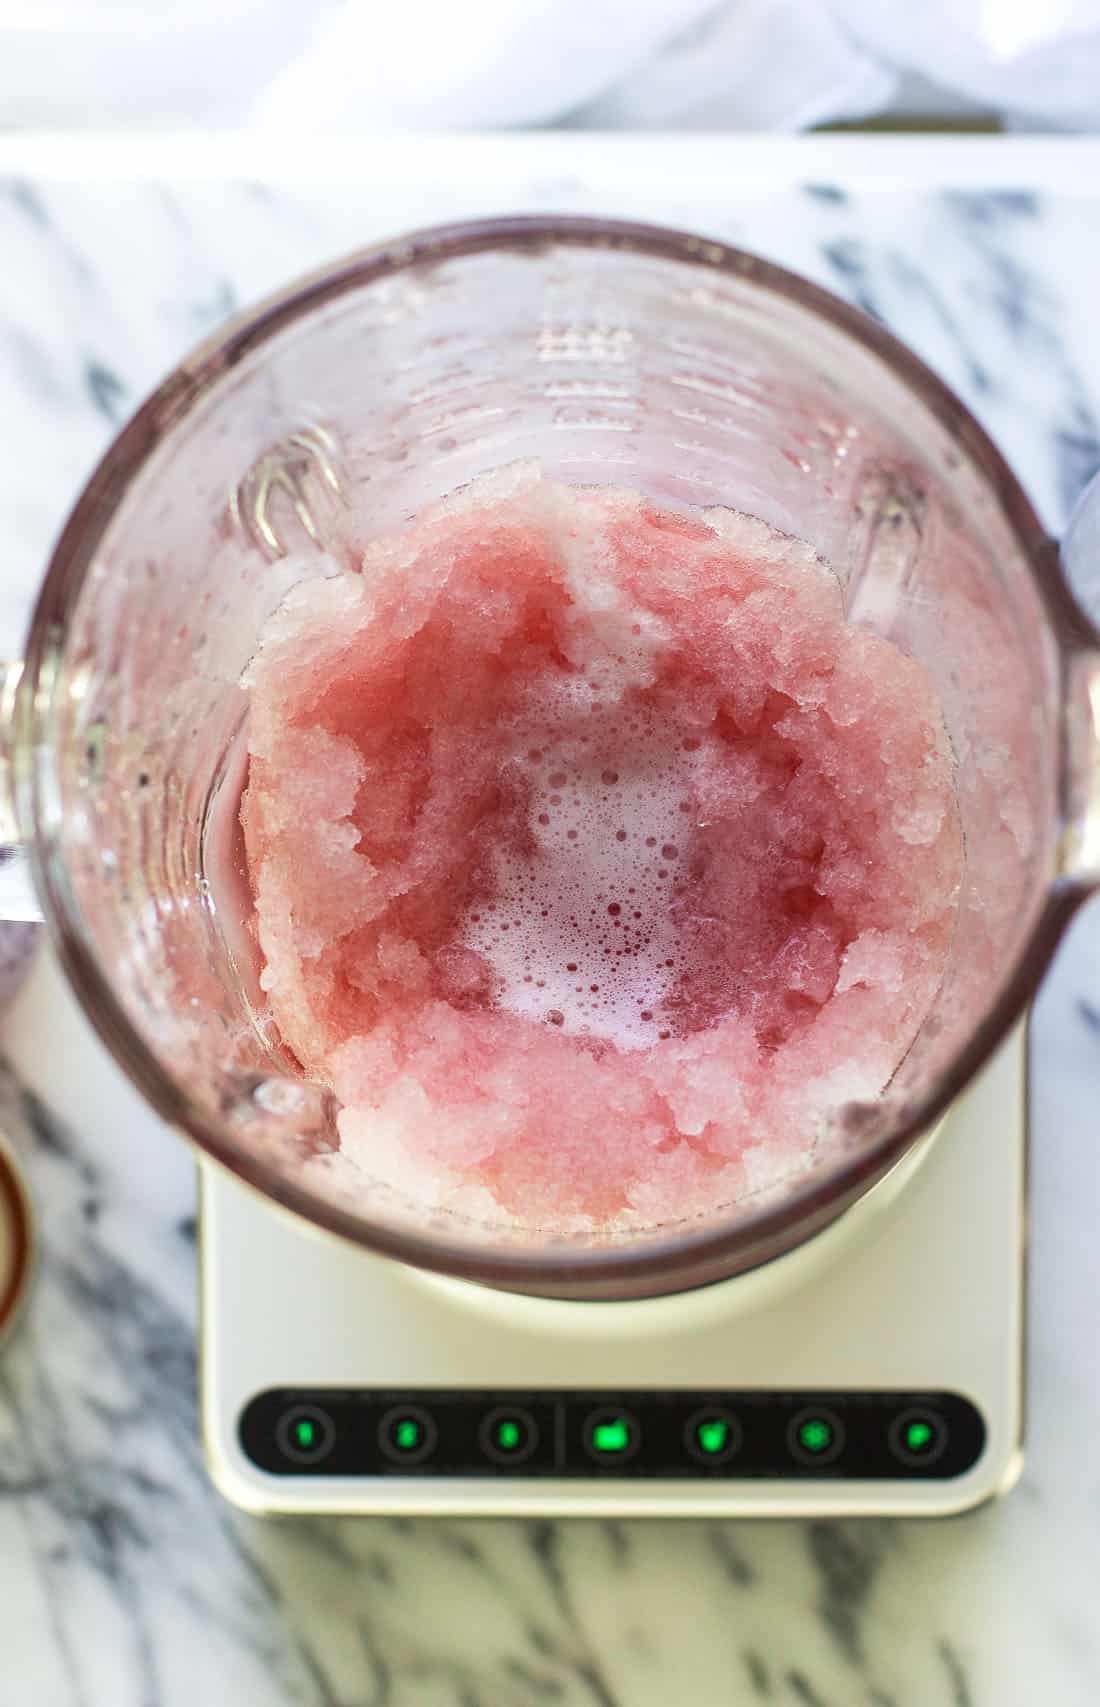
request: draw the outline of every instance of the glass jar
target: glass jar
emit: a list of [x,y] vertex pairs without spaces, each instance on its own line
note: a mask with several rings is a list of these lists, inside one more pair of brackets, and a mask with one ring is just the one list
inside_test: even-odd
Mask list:
[[[1008,467],[965,407],[885,329],[811,284],[757,258],[687,234],[599,220],[507,219],[428,231],[356,255],[301,282],[238,319],[184,361],[120,433],[81,495],[52,557],[22,662],[7,669],[3,700],[14,806],[13,847],[0,871],[0,912],[28,915],[24,857],[71,985],[116,1059],[164,1120],[273,1199],[329,1229],[403,1261],[506,1289],[576,1299],[641,1297],[702,1284],[747,1270],[805,1241],[869,1189],[932,1127],[1021,1015],[1075,906],[1100,880],[1100,638],[1070,597],[1057,552]],[[809,541],[840,578],[847,612],[919,659],[939,695],[954,753],[966,857],[954,949],[935,1005],[881,1100],[845,1109],[818,1160],[789,1179],[688,1223],[613,1234],[479,1226],[407,1198],[382,1176],[353,1205],[302,1175],[303,1160],[337,1143],[332,1092],[302,1077],[272,1026],[257,980],[236,808],[244,776],[245,670],[267,616],[315,566],[318,545],[340,557],[487,469],[535,457],[552,479],[634,486],[666,506],[729,504]],[[1079,575],[1100,563],[1095,500],[1079,514],[1065,559]]]

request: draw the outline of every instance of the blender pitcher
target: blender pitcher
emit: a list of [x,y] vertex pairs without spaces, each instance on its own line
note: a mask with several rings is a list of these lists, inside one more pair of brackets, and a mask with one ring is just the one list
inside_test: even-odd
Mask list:
[[[280,1204],[369,1248],[415,1265],[513,1291],[576,1299],[647,1297],[732,1276],[792,1248],[835,1219],[928,1132],[1023,1012],[1073,909],[1100,881],[1100,638],[1070,597],[1058,557],[1013,474],[965,407],[886,330],[813,285],[753,256],[674,231],[577,218],[509,219],[432,230],[352,256],[266,301],[186,358],[120,433],[81,495],[52,556],[22,662],[7,668],[3,701],[13,810],[0,911],[31,917],[25,860],[67,976],[107,1046],[160,1116]],[[809,542],[840,578],[849,615],[919,659],[939,696],[952,748],[966,856],[954,945],[942,987],[913,1045],[878,1101],[846,1107],[809,1168],[686,1223],[614,1233],[480,1225],[410,1199],[381,1174],[353,1206],[301,1171],[304,1159],[338,1143],[333,1093],[304,1077],[275,1031],[259,988],[237,811],[244,776],[245,671],[265,621],[295,583],[316,572],[318,545],[340,560],[478,474],[520,458],[538,458],[550,479],[632,486],[663,505],[733,505]],[[1077,515],[1064,558],[1075,578],[1100,567],[1100,494]]]

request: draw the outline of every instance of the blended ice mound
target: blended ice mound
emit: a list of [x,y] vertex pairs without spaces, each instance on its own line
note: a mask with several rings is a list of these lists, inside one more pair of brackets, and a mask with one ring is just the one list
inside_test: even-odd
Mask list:
[[360,568],[302,582],[270,621],[250,670],[249,776],[241,812],[267,1000],[286,1046],[341,1102],[339,1151],[306,1162],[353,1190],[379,1178],[425,1206],[551,1231],[666,1224],[712,1210],[802,1168],[839,1107],[880,1093],[909,1047],[941,983],[952,935],[963,856],[949,749],[935,696],[921,667],[879,636],[845,623],[837,579],[806,544],[732,510],[672,513],[631,491],[554,485],[520,464],[482,479],[366,550]]

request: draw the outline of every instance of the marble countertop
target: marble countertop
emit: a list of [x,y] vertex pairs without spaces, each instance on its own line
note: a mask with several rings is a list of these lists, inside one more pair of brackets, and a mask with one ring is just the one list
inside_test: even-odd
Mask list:
[[[1024,1481],[1008,1500],[951,1522],[712,1523],[255,1521],[229,1510],[205,1480],[196,1426],[194,1173],[188,1153],[155,1122],[94,1040],[45,954],[0,1031],[14,1073],[2,1080],[3,1113],[27,1160],[42,1219],[42,1259],[31,1313],[0,1363],[0,1703],[5,1707],[498,1707],[949,1707],[1093,1707],[1100,1698],[1100,1239],[1100,912],[1080,917],[1039,1000],[1034,1023],[1034,1191],[1029,1453]],[[34,584],[68,503],[116,426],[177,357],[238,304],[341,251],[408,226],[493,210],[597,211],[688,225],[775,257],[877,312],[963,394],[1015,464],[1053,529],[1100,459],[1100,353],[1094,297],[1100,241],[1100,155],[1093,143],[845,143],[528,137],[364,143],[359,152],[236,143],[0,141],[0,647],[17,646]]]

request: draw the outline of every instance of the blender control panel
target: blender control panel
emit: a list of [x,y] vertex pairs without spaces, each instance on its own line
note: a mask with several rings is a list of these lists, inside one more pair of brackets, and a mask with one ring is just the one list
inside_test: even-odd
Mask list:
[[849,1478],[853,1479],[952,1478],[968,1470],[981,1457],[987,1433],[980,1412],[966,1397],[953,1393],[835,1391],[831,1392],[635,1392],[270,1389],[255,1396],[240,1414],[239,1435],[243,1451],[259,1468],[279,1476],[515,1476],[543,1478]]

